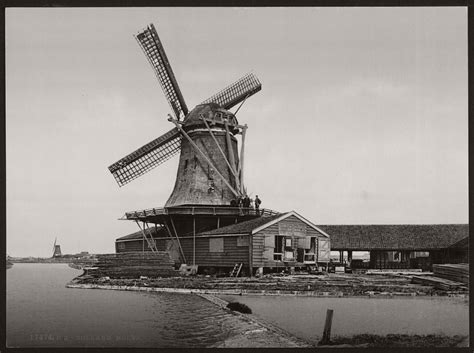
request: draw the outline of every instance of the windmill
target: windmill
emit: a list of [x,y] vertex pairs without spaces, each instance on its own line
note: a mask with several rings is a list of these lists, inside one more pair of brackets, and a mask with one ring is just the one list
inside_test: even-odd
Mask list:
[[[173,207],[187,205],[211,205],[220,206],[229,205],[232,199],[242,196],[246,193],[243,180],[244,172],[244,145],[247,126],[239,124],[234,113],[228,110],[239,104],[243,104],[249,97],[261,90],[261,84],[255,75],[251,73],[246,75],[189,111],[170,65],[162,44],[154,26],[150,24],[147,28],[135,36],[156,75],[173,113],[168,120],[174,124],[172,129],[111,165],[109,169],[120,187],[139,177],[179,153],[180,157],[175,185],[165,207]],[[237,133],[242,136],[240,156],[238,152]]]
[[53,245],[53,256],[51,257],[55,258],[63,256],[62,255],[60,245],[56,245],[57,239],[56,237]]
[[[134,36],[149,62],[159,82],[171,109],[168,120],[174,125],[172,129],[109,166],[109,170],[119,185],[122,186],[141,176],[179,153],[180,157],[174,188],[163,208],[126,212],[123,219],[131,220],[136,222],[144,238],[142,249],[134,249],[145,251],[145,239],[147,244],[147,251],[158,252],[156,237],[174,240],[165,242],[165,249],[176,262],[187,263],[180,237],[192,235],[194,240],[197,233],[225,226],[261,216],[263,212],[257,212],[251,208],[243,209],[235,206],[231,201],[247,194],[244,184],[244,148],[247,125],[240,125],[235,115],[248,98],[261,90],[261,84],[256,76],[252,73],[247,74],[235,82],[189,110],[177,82],[162,44],[154,26],[150,24],[147,28]],[[187,254],[192,254],[192,263],[195,263],[195,245]],[[241,146],[239,155],[237,137],[241,134]],[[234,114],[228,110],[239,105]]]

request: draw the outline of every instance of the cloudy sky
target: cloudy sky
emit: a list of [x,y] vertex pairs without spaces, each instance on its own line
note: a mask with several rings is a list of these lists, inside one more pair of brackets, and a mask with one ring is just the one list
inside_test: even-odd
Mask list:
[[19,8],[6,10],[6,83],[7,251],[12,256],[50,256],[55,236],[65,252],[114,252],[114,239],[137,230],[135,223],[117,220],[125,211],[163,206],[173,188],[178,162],[177,157],[120,189],[106,167],[112,163],[173,127],[166,119],[170,109],[158,83],[133,35],[150,23],[155,24],[188,106],[192,107],[251,70],[261,79],[263,90],[248,100],[238,113],[239,122],[249,124],[246,140],[246,184],[250,193],[260,195],[264,207],[282,211],[295,210],[317,224],[468,223],[467,8],[459,8],[115,8]]

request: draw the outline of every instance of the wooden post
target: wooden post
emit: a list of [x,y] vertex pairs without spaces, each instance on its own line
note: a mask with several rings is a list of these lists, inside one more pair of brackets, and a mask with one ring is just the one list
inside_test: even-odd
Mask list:
[[175,225],[172,217],[170,215],[170,219],[172,226],[172,227],[176,236],[177,241],[183,260],[186,265],[187,262],[184,253],[183,249],[182,249],[178,234],[177,233]]
[[252,277],[253,275],[253,238],[251,232],[249,235],[249,275],[247,276]]
[[[236,172],[236,167],[234,155],[234,151],[232,147],[232,142],[230,137],[230,133],[227,120],[225,119],[224,118],[224,122],[226,133],[227,146],[228,150],[229,158],[231,166],[231,170],[235,176],[236,178],[237,185],[239,185],[239,181]],[[241,186],[237,187],[240,188],[240,187]]]
[[322,340],[318,343],[323,345],[325,344],[329,344],[330,342],[331,330],[333,314],[333,310],[331,309],[327,309],[327,311],[325,324]]
[[244,156],[245,136],[247,128],[247,127],[246,123],[242,129],[242,134],[241,149],[239,161],[238,173],[240,177],[241,192],[245,194],[247,193],[244,189]]
[[195,237],[196,233],[195,226],[195,218],[193,215],[193,266],[195,266],[195,242],[196,238]]

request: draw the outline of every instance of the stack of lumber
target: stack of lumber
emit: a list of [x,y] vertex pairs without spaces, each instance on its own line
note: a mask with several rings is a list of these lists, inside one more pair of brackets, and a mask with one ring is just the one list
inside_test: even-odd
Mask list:
[[134,252],[132,253],[104,254],[97,256],[97,261],[94,265],[93,269],[88,270],[88,274],[97,277],[124,278],[140,278],[142,275],[151,278],[177,276],[178,272],[174,268],[174,261],[171,260],[167,252]]
[[412,283],[425,285],[434,287],[434,288],[448,291],[452,290],[465,289],[465,284],[463,283],[453,281],[437,277],[425,276],[412,276]]
[[467,284],[469,283],[469,264],[433,264],[433,272],[435,276],[442,278]]

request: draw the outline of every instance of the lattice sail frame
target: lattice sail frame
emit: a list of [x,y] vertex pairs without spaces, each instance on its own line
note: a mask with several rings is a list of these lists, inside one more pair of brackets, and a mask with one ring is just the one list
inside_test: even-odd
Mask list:
[[[120,187],[126,184],[166,161],[178,153],[181,146],[181,136],[178,130],[174,128],[166,133],[111,165],[109,169]],[[154,26],[151,24],[135,37],[152,67],[158,79],[169,104],[178,120],[185,120],[188,110],[161,42]],[[216,103],[225,109],[229,109],[261,90],[261,84],[258,79],[253,73],[249,73],[200,104]]]
[[161,42],[154,26],[151,23],[146,29],[135,37],[152,67],[159,81],[168,102],[178,120],[182,120],[188,114],[188,110],[181,92]]
[[208,99],[202,102],[201,104],[212,103],[216,103],[225,109],[229,109],[261,90],[261,84],[258,79],[253,73],[249,73],[232,84],[222,90]]
[[175,155],[180,151],[181,143],[181,136],[177,128],[173,128],[173,129],[121,159],[108,168],[116,180],[119,186],[123,186],[133,180],[166,161]]

